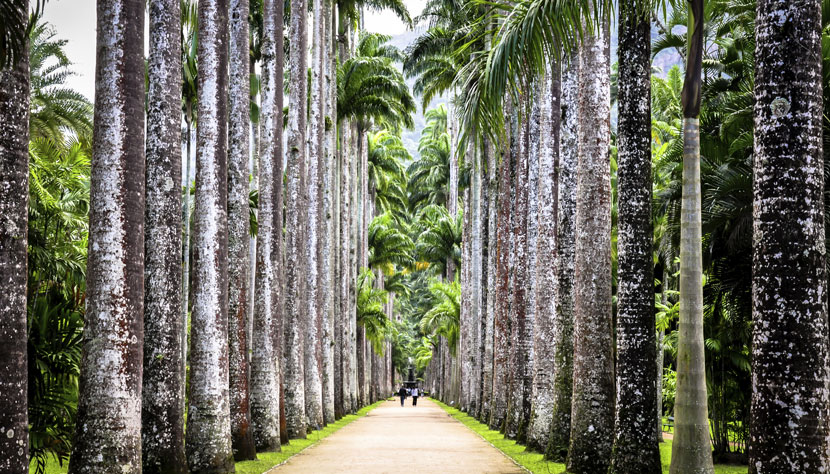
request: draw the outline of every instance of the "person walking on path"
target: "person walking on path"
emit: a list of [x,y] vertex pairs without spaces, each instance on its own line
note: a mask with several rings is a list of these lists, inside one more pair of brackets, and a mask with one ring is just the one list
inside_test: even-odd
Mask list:
[[404,405],[404,402],[406,398],[407,394],[407,389],[404,387],[402,385],[398,393],[398,394],[400,398],[401,407],[405,406]]
[[413,399],[413,403],[412,406],[417,406],[417,403],[419,395],[419,390],[417,387],[413,387],[411,391],[411,395]]

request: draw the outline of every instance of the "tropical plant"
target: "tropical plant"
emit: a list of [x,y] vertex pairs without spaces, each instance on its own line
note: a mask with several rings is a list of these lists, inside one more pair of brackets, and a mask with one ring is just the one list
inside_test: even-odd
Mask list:
[[364,328],[367,340],[371,345],[376,354],[383,355],[384,351],[384,340],[389,327],[389,320],[384,311],[384,306],[387,301],[388,295],[386,291],[374,287],[375,276],[371,270],[364,269],[358,278],[357,291],[357,324]]

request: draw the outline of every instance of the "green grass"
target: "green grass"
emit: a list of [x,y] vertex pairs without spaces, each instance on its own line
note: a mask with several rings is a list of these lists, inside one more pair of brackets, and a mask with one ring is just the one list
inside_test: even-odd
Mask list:
[[[321,430],[309,432],[306,439],[292,439],[289,444],[283,446],[280,452],[259,453],[256,460],[235,463],[237,474],[261,474],[286,461],[287,459],[335,432],[366,414],[382,402],[376,403],[363,408],[355,414],[348,415],[334,423],[327,426]],[[65,474],[67,470],[66,462],[62,468],[56,461],[47,464],[45,474]],[[30,472],[35,473],[35,465],[30,465]]]
[[[527,450],[525,446],[519,444],[514,440],[507,439],[499,432],[493,430],[473,417],[457,409],[444,404],[436,400],[431,399],[449,414],[501,451],[520,465],[535,474],[558,474],[565,471],[565,464],[545,461],[542,454]],[[747,474],[748,466],[730,465],[715,465],[715,474]],[[661,458],[664,473],[668,473],[671,454],[671,441],[668,440],[660,445]]]

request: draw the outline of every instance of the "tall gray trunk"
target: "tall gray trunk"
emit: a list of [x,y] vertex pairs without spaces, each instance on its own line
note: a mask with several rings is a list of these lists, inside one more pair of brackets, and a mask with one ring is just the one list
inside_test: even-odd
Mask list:
[[647,5],[637,0],[625,0],[620,3],[619,69],[618,182],[618,300],[617,323],[617,393],[615,439],[610,473],[624,473],[661,474],[662,468],[654,424],[648,421],[655,412],[657,403],[655,382],[656,358],[653,259],[653,231],[651,205],[652,193],[651,160],[651,109],[650,84],[651,66],[650,43],[650,19]]
[[553,379],[555,372],[555,338],[554,325],[558,302],[556,297],[557,271],[557,230],[559,170],[559,157],[561,108],[560,104],[561,90],[559,65],[556,61],[540,81],[539,162],[539,174],[537,191],[538,213],[538,231],[535,272],[531,277],[536,281],[533,344],[533,412],[527,438],[527,447],[543,453],[547,448],[553,417]]
[[610,88],[609,29],[606,22],[591,35],[585,37],[580,50],[578,114],[580,125],[579,131],[576,215],[576,232],[574,296],[574,353],[571,439],[568,457],[568,471],[577,474],[591,474],[608,471],[614,433],[614,380],[611,303],[611,198],[609,154],[610,128]]
[[307,7],[305,0],[298,0],[291,3],[289,68],[291,81],[287,145],[287,175],[286,208],[288,214],[286,224],[286,264],[284,341],[285,363],[284,385],[285,395],[285,414],[289,438],[305,438],[307,422],[305,411],[304,352],[307,311],[304,288],[304,276],[301,270],[310,271],[310,267],[303,264],[306,257],[303,230],[307,209],[305,204],[303,178],[306,168],[306,144],[307,90],[306,86],[307,62],[307,37],[306,33]]
[[248,13],[248,0],[231,0],[230,11],[230,79],[228,171],[228,334],[232,448],[237,461],[256,459],[256,453],[251,426],[247,327],[248,297],[250,225],[249,186],[250,130],[250,67]]
[[704,0],[690,0],[687,4],[689,21],[687,30],[688,46],[686,73],[682,94],[684,136],[683,167],[680,242],[680,279],[679,324],[677,348],[677,376],[675,406],[675,437],[672,446],[672,460],[670,470],[671,474],[708,474],[714,472],[709,431],[703,325],[701,197],[700,166],[700,132],[699,119],[701,90]]
[[182,162],[180,136],[181,104],[180,0],[153,0],[149,6],[150,54],[148,64],[149,89],[148,94],[146,156],[146,200],[152,204],[145,209],[144,338],[142,405],[142,471],[148,473],[187,473],[184,444],[184,390],[185,382],[181,336],[184,324],[181,308],[181,269],[182,247],[181,217],[182,195],[179,183],[182,175]]
[[280,285],[276,270],[281,267],[281,257],[273,254],[279,251],[278,240],[282,230],[275,217],[278,213],[276,209],[275,189],[281,177],[274,172],[282,168],[281,132],[282,128],[282,108],[278,96],[282,94],[281,85],[282,69],[277,67],[277,48],[281,48],[277,40],[277,31],[282,31],[282,23],[277,21],[284,3],[272,0],[263,0],[263,39],[261,47],[261,109],[260,116],[261,132],[258,169],[259,181],[258,226],[256,250],[255,310],[254,314],[251,363],[251,414],[255,445],[258,451],[280,450],[280,408],[279,371],[281,360],[278,343],[272,335],[278,332],[280,312],[272,287]]
[[562,86],[560,142],[559,150],[560,162],[558,178],[558,201],[556,259],[554,265],[556,276],[556,308],[553,325],[553,397],[551,429],[545,458],[561,462],[566,461],[570,440],[573,373],[573,343],[574,275],[576,209],[577,183],[579,118],[578,113],[578,87],[579,65],[578,55],[574,52],[568,60],[562,75]]
[[483,147],[487,164],[487,210],[486,279],[486,310],[483,323],[484,333],[482,337],[483,345],[481,404],[479,419],[486,423],[489,419],[493,393],[494,325],[497,303],[497,283],[496,279],[497,271],[498,242],[497,237],[499,210],[499,186],[498,160],[495,149],[489,140],[484,140]]
[[284,205],[284,132],[283,128],[284,74],[284,2],[274,1],[273,6],[273,24],[271,28],[273,40],[274,63],[273,68],[274,114],[273,133],[274,165],[273,178],[273,231],[271,257],[275,274],[272,295],[273,309],[273,341],[276,378],[279,389],[279,427],[281,443],[287,443],[289,439],[285,412],[286,408],[284,379],[285,355],[284,323],[286,318],[285,298],[286,292],[285,270]]
[[510,310],[510,265],[511,207],[512,203],[511,196],[511,155],[509,145],[503,146],[500,168],[500,179],[499,184],[496,247],[496,265],[494,278],[495,282],[495,307],[493,329],[493,366],[491,408],[489,422],[490,428],[502,430],[507,414],[507,389],[509,384],[508,363],[509,358]]
[[228,54],[228,4],[226,0],[201,0],[199,4],[199,25],[200,39],[198,49],[200,72],[198,78],[198,100],[197,159],[194,255],[193,306],[191,335],[190,388],[186,438],[187,455],[190,471],[200,473],[232,472],[234,468],[230,428],[228,345],[228,296],[227,292],[228,264],[227,192]]
[[513,240],[514,238],[511,267],[514,271],[511,282],[512,304],[510,314],[511,319],[510,376],[512,380],[509,391],[508,417],[505,431],[506,437],[524,440],[526,425],[530,415],[530,394],[532,379],[530,368],[530,352],[532,345],[532,322],[528,317],[528,288],[533,283],[528,277],[530,273],[529,238],[530,186],[529,164],[532,159],[530,142],[531,138],[531,123],[533,119],[530,102],[523,98],[527,102],[522,105],[522,118],[520,122],[517,137],[517,151],[515,156],[514,179],[515,193],[512,226]]
[[[5,454],[0,458],[0,472],[23,474],[29,472],[27,357],[27,275],[28,194],[29,90],[29,74],[28,47],[20,52],[17,63],[7,69],[0,69],[0,191],[0,212],[2,223],[0,227],[0,285],[4,289],[0,295],[0,317],[3,321],[0,331],[0,391],[0,451]],[[28,1],[19,1],[15,7],[16,21],[25,25],[28,13]]]
[[306,306],[305,337],[304,350],[305,407],[308,426],[312,429],[321,429],[323,424],[322,397],[322,349],[323,323],[321,286],[323,263],[321,259],[321,238],[326,237],[323,233],[323,211],[324,175],[323,138],[325,125],[323,121],[324,98],[323,94],[324,68],[323,58],[324,42],[324,22],[323,1],[314,1],[313,6],[312,33],[312,53],[308,145],[306,203],[304,219],[307,232],[304,244],[306,266],[305,270],[306,286],[305,300]]
[[755,99],[754,220],[752,382],[751,415],[750,472],[757,474],[779,472],[819,473],[830,471],[830,434],[828,352],[827,289],[823,193],[824,187],[822,129],[822,67],[821,2],[817,0],[760,0],[757,7]]
[[333,21],[332,0],[323,2],[323,11],[324,19],[322,44],[324,78],[323,83],[323,152],[320,156],[320,169],[324,171],[323,180],[323,198],[321,220],[323,227],[320,243],[321,267],[320,271],[323,321],[322,344],[322,360],[323,420],[325,424],[334,422],[334,353],[335,284],[337,247],[335,238],[337,234],[337,208],[336,203],[338,184],[336,180],[336,159],[334,142],[335,100],[336,79],[333,58],[331,37]]
[[[79,401],[76,422],[76,431],[69,469],[73,473],[110,473],[141,469],[141,400],[143,351],[145,154],[144,149],[144,72],[143,51],[144,29],[144,2],[139,0],[98,1],[97,22],[96,100],[90,185],[89,254],[87,266],[87,284],[83,355],[80,370]],[[14,107],[4,110],[14,112]]]

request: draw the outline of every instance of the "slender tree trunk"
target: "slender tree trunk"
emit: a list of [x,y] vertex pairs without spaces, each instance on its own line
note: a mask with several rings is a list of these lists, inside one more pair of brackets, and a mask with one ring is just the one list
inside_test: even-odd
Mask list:
[[574,313],[574,363],[571,437],[568,458],[568,471],[577,474],[592,474],[608,471],[613,439],[614,383],[611,300],[611,197],[609,156],[610,124],[610,85],[609,28],[606,22],[591,35],[586,36],[580,50],[578,115],[580,123],[577,184]]
[[499,185],[498,160],[495,149],[489,140],[485,140],[483,146],[487,164],[487,251],[486,266],[487,270],[486,281],[486,312],[484,325],[482,375],[482,398],[479,419],[485,422],[489,421],[493,393],[494,355],[494,325],[497,303],[497,268],[499,243],[498,239],[499,205]]
[[618,226],[618,275],[617,348],[617,393],[615,438],[610,473],[661,474],[662,468],[653,423],[642,423],[652,417],[657,405],[655,379],[656,357],[653,260],[652,253],[653,231],[651,205],[652,193],[651,160],[651,113],[650,82],[651,66],[650,43],[650,13],[645,2],[626,0],[620,3],[619,79],[618,174],[619,211]]
[[307,39],[306,35],[307,11],[306,0],[298,0],[291,3],[289,70],[292,81],[289,101],[288,144],[286,207],[288,214],[286,229],[287,243],[285,260],[288,264],[285,268],[286,279],[285,318],[285,355],[286,361],[284,381],[285,397],[285,412],[289,438],[305,438],[307,422],[305,413],[304,360],[303,352],[306,342],[304,337],[307,315],[302,271],[311,271],[309,266],[304,265],[304,253],[303,229],[307,211],[303,195],[303,177],[306,167],[306,138],[307,94],[306,82],[307,60]]
[[760,0],[757,8],[755,98],[753,317],[753,387],[751,409],[750,471],[755,474],[784,472],[817,473],[830,471],[830,415],[827,402],[829,398],[827,296],[823,194],[824,187],[822,129],[822,69],[821,2],[817,0]]
[[325,169],[321,166],[325,161],[323,154],[324,119],[323,115],[324,101],[323,89],[324,73],[324,15],[323,0],[313,2],[312,36],[312,53],[307,167],[308,171],[308,184],[306,189],[307,205],[304,211],[303,219],[307,228],[307,234],[305,242],[306,264],[305,272],[306,284],[306,310],[304,354],[305,406],[308,428],[321,429],[323,425],[322,396],[322,347],[323,325],[321,282],[324,276],[321,272],[323,266],[321,260],[321,240],[325,235],[323,231],[323,189]]
[[281,446],[279,421],[280,413],[279,367],[281,358],[272,334],[277,333],[279,310],[272,287],[278,285],[278,278],[275,272],[277,262],[282,260],[272,254],[278,251],[277,240],[281,230],[281,221],[277,228],[274,187],[279,179],[274,171],[281,168],[282,156],[281,144],[282,112],[277,96],[283,91],[276,86],[281,83],[282,71],[276,68],[278,51],[277,30],[282,30],[282,23],[276,23],[283,3],[272,0],[263,0],[263,39],[261,47],[261,110],[260,115],[261,133],[259,159],[259,190],[256,271],[254,326],[251,362],[251,410],[254,440],[257,450],[264,451],[279,450]]
[[689,27],[687,33],[690,39],[687,56],[686,76],[682,93],[684,140],[680,244],[680,310],[677,349],[677,378],[675,408],[675,435],[672,448],[671,474],[709,474],[714,472],[709,430],[703,327],[702,251],[699,114],[700,104],[703,36],[703,0],[689,0]]
[[[0,472],[23,474],[29,472],[27,357],[27,277],[28,191],[29,95],[29,54],[27,46],[21,51],[17,62],[8,69],[0,69],[0,190],[0,214],[4,223],[0,228],[0,285],[4,289],[0,295],[0,352],[0,415],[0,452]],[[15,22],[25,23],[28,16],[28,1],[20,1],[14,8]]]
[[286,365],[285,334],[286,306],[285,302],[286,288],[285,242],[284,235],[285,224],[284,215],[284,145],[284,114],[283,110],[284,94],[284,20],[284,2],[274,1],[273,6],[273,24],[269,29],[274,33],[267,35],[273,37],[273,48],[274,60],[272,76],[274,97],[273,148],[273,228],[271,258],[273,262],[274,276],[272,299],[274,306],[272,317],[274,355],[276,378],[279,389],[279,428],[281,445],[289,442],[286,414],[286,406],[284,376],[284,369]]
[[554,265],[556,276],[556,307],[553,324],[553,397],[551,429],[545,458],[561,462],[566,460],[570,442],[573,375],[573,346],[574,274],[578,149],[579,118],[578,113],[578,87],[579,65],[578,54],[574,53],[569,59],[562,74],[562,87],[560,144],[559,149],[560,163],[558,177],[558,200],[556,258]]
[[248,309],[249,247],[250,221],[249,212],[250,100],[249,51],[248,0],[231,0],[230,11],[230,77],[228,175],[228,316],[229,365],[232,445],[235,461],[255,459],[256,453],[251,425],[251,415],[249,383],[248,346],[246,320]]
[[186,447],[190,471],[196,473],[211,473],[232,472],[234,468],[230,428],[228,348],[228,301],[227,286],[228,253],[227,203],[228,43],[228,4],[226,0],[202,0],[199,4],[199,55],[200,61],[198,113],[196,198],[195,219],[194,291],[190,384]]
[[530,209],[529,196],[530,185],[529,162],[532,160],[530,142],[531,105],[527,101],[523,106],[523,117],[519,123],[518,142],[514,171],[515,175],[515,207],[513,211],[512,229],[514,241],[512,260],[513,275],[511,285],[513,304],[511,310],[511,320],[510,375],[512,379],[509,391],[508,415],[505,433],[508,438],[522,440],[524,436],[529,412],[525,413],[525,401],[530,402],[531,375],[529,369],[529,358],[532,345],[532,325],[528,318],[528,287],[533,284],[528,277],[530,262],[529,254],[528,219]]
[[470,147],[473,163],[471,201],[472,216],[471,233],[471,287],[473,312],[471,345],[469,349],[471,353],[469,381],[469,413],[478,418],[481,400],[480,386],[481,388],[482,337],[483,337],[482,324],[485,310],[483,293],[484,251],[483,245],[485,228],[483,221],[482,178],[484,171],[483,155],[475,145],[471,144]]
[[[503,147],[500,168],[500,181],[499,185],[497,227],[495,283],[495,307],[493,330],[493,374],[491,404],[491,410],[489,422],[491,429],[502,430],[507,414],[507,392],[509,376],[508,371],[510,322],[509,314],[510,308],[510,260],[511,208],[511,155],[509,145]],[[508,112],[507,117],[512,117]]]
[[536,284],[533,342],[533,413],[527,439],[528,448],[544,453],[547,448],[553,415],[553,381],[555,366],[554,325],[558,302],[556,297],[557,271],[557,232],[560,128],[561,112],[560,100],[561,96],[560,71],[558,62],[554,62],[540,82],[539,176],[537,193],[538,213],[537,259],[534,277]]
[[151,203],[145,210],[144,342],[142,404],[142,471],[148,473],[187,473],[187,466],[184,447],[184,404],[182,396],[185,383],[182,356],[181,268],[182,248],[181,215],[182,195],[179,183],[182,173],[182,164],[180,136],[181,104],[180,0],[153,0],[149,7],[150,55],[148,65],[149,86],[147,116],[146,165],[146,200]]
[[320,269],[323,321],[322,344],[322,382],[323,396],[322,403],[324,424],[335,422],[334,411],[334,324],[335,284],[337,247],[335,238],[338,234],[335,217],[337,213],[336,200],[337,193],[336,168],[336,158],[333,134],[334,128],[335,96],[336,82],[331,39],[333,21],[332,14],[332,0],[325,0],[323,4],[324,23],[322,28],[323,80],[323,152],[320,156],[320,168],[323,172],[324,180],[322,184],[323,196],[321,219],[323,226],[320,251],[322,264]]
[[[145,165],[144,142],[144,65],[143,61],[144,27],[144,2],[137,0],[99,1],[97,11],[97,33],[96,100],[90,185],[89,257],[87,267],[87,288],[84,333],[84,350],[81,366],[76,431],[69,469],[73,474],[122,472],[126,470],[141,471],[141,403],[143,346]],[[14,108],[3,108],[13,113]]]

